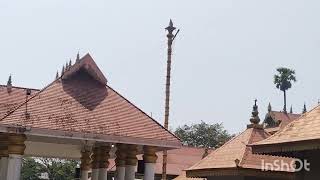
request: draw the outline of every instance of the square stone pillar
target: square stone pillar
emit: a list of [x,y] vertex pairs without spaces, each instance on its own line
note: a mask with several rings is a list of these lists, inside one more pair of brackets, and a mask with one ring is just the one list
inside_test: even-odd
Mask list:
[[127,155],[126,159],[125,176],[125,180],[134,180],[135,178],[135,174],[136,170],[137,162],[138,161],[136,156],[137,154],[137,145],[127,145]]

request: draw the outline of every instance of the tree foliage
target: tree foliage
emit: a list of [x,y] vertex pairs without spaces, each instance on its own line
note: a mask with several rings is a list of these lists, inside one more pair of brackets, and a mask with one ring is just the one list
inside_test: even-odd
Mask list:
[[38,162],[36,162],[34,158],[31,158],[27,157],[29,158],[24,158],[22,163],[21,178],[21,179],[26,180],[39,180],[39,177],[41,174],[42,165]]
[[284,95],[284,110],[286,113],[286,91],[292,87],[292,83],[297,81],[296,80],[295,71],[291,69],[282,67],[281,68],[277,68],[277,73],[279,74],[274,75],[274,83],[279,90],[283,91]]
[[279,74],[274,75],[274,83],[278,89],[282,90],[280,91],[285,91],[291,88],[292,86],[292,82],[296,82],[295,72],[294,70],[282,67],[281,68],[277,68],[277,73]]
[[75,170],[77,166],[78,162],[74,160],[66,160],[54,158],[24,158],[22,168],[21,175],[22,173],[22,180],[38,180],[41,173],[48,173],[49,179],[52,180],[73,180],[75,175]]
[[224,128],[222,124],[217,123],[213,124],[208,124],[202,121],[198,124],[192,124],[191,126],[187,125],[182,126],[177,128],[174,133],[178,137],[179,137],[184,144],[190,146],[198,147],[215,148],[219,147],[225,143],[227,141],[235,135],[230,135]]

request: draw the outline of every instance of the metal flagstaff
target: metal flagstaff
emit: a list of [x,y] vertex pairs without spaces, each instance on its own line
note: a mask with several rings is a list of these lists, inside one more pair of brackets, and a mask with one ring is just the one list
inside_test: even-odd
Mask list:
[[[170,18],[169,26],[165,28],[168,32],[167,36],[168,40],[167,45],[168,43],[167,56],[167,70],[166,81],[165,100],[165,112],[164,127],[168,130],[169,118],[170,92],[170,87],[171,69],[171,65],[172,49],[172,45],[173,41],[178,33],[179,33],[179,29],[174,36],[173,31],[177,28],[173,26],[173,23],[171,19]],[[163,153],[163,159],[162,176],[162,180],[166,180],[167,178],[167,172],[166,174],[167,166],[167,150],[164,150]]]

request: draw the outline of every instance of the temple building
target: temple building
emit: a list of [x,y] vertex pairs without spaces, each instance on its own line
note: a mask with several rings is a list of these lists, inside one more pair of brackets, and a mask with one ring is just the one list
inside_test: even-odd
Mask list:
[[[290,111],[291,112],[276,111],[272,110],[271,104],[269,103],[268,107],[268,111],[262,124],[267,132],[271,134],[273,134],[275,133],[286,126],[288,124],[302,115],[293,113],[292,108],[291,106]],[[305,106],[304,107],[305,109]]]
[[148,180],[154,180],[158,151],[176,149],[182,146],[180,140],[156,121],[108,85],[108,81],[89,54],[81,58],[78,55],[74,64],[70,62],[65,65],[61,73],[56,76],[55,80],[40,90],[12,86],[12,81],[10,76],[7,85],[0,86],[0,180],[20,180],[20,174],[22,157],[27,156],[52,157],[56,158],[81,159],[81,180],[89,179],[88,173],[92,174],[91,180],[107,180],[110,159],[115,159],[115,176],[117,180],[134,180],[138,163],[138,154],[143,161],[143,179]]
[[271,135],[263,129],[263,125],[259,124],[260,120],[258,114],[258,107],[255,102],[253,109],[252,116],[250,120],[251,124],[247,125],[247,129],[229,141],[219,148],[215,150],[206,157],[185,171],[188,178],[206,178],[209,180],[272,180],[295,179],[294,168],[289,167],[276,169],[269,169],[263,166],[268,164],[272,163],[276,160],[279,160],[290,163],[295,159],[275,156],[253,154],[250,146],[247,145],[266,139]]
[[298,176],[297,175],[297,180],[318,180],[320,176],[320,110],[320,104],[309,112],[303,114],[300,118],[290,123],[285,127],[281,130],[268,138],[259,142],[252,143],[252,148],[254,153],[261,154],[279,155],[284,156],[298,158],[297,166],[296,168]]

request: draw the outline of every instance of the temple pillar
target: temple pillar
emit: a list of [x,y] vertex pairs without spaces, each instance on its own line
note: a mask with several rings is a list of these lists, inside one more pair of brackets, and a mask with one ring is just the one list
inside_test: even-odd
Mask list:
[[92,171],[91,180],[98,180],[99,176],[99,155],[100,157],[99,149],[96,145],[93,149],[92,160]]
[[136,156],[137,154],[137,146],[135,145],[127,145],[127,155],[126,159],[125,174],[125,180],[134,180],[135,178],[135,174],[137,162],[138,161]]
[[24,143],[26,140],[27,139],[25,135],[23,134],[9,134],[8,137],[8,156],[9,154],[8,161],[7,180],[20,180],[21,172],[22,158],[24,154],[24,151],[26,147]]
[[144,152],[143,159],[145,164],[144,165],[145,169],[144,170],[144,180],[154,180],[155,176],[155,166],[157,158],[156,151],[157,150],[156,147],[146,146],[144,146]]
[[84,180],[88,180],[89,178],[89,172],[91,168],[91,157],[90,159],[91,152],[88,150],[83,150],[81,153],[81,164],[80,166],[81,178],[79,179]]
[[116,168],[115,179],[118,180],[125,180],[125,173],[126,157],[126,145],[124,144],[117,144],[116,158],[115,162],[116,164]]
[[7,134],[3,133],[0,133],[0,179],[6,179],[7,170],[8,166],[8,138]]
[[100,149],[99,152],[100,152],[99,155],[99,176],[98,180],[107,180],[107,173],[108,175],[107,170],[109,169],[107,169],[109,165],[110,149],[111,149],[110,145],[102,145],[98,148]]

